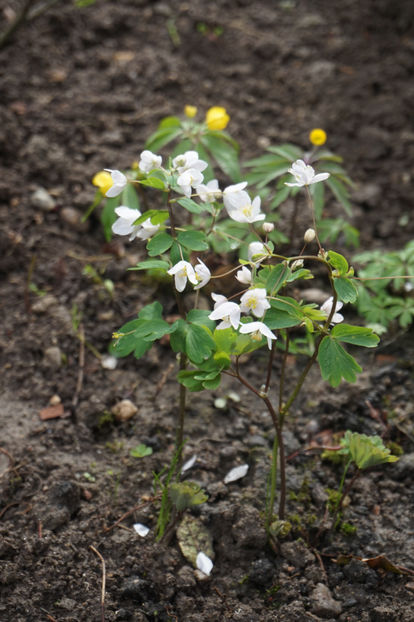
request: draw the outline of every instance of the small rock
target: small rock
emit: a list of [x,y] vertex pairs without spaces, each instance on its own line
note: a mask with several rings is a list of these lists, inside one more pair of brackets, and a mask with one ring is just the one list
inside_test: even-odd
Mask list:
[[74,600],[70,598],[64,596],[57,602],[57,606],[63,609],[70,611],[75,611],[75,610],[77,606],[77,602]]
[[130,400],[126,399],[119,402],[112,407],[111,411],[117,421],[124,422],[130,420],[138,411],[138,409]]
[[59,369],[62,364],[62,353],[59,347],[55,346],[51,346],[44,351],[45,362],[54,369]]
[[310,596],[312,603],[312,612],[317,615],[323,618],[335,618],[340,615],[342,611],[342,607],[339,601],[334,600],[328,587],[322,583],[318,583]]
[[274,577],[275,568],[271,561],[266,558],[262,558],[254,561],[251,565],[249,571],[249,580],[255,585],[259,587],[265,587],[269,586],[272,582]]
[[44,188],[40,187],[31,195],[31,202],[33,206],[46,212],[51,211],[56,207],[56,203],[52,196]]
[[295,568],[302,569],[309,564],[315,561],[315,557],[301,541],[294,541],[292,542],[285,542],[281,543],[280,547],[282,556],[290,563],[293,564]]
[[121,598],[127,599],[130,598],[137,601],[142,602],[148,598],[150,594],[150,583],[147,581],[137,576],[131,576],[125,580],[121,588]]
[[62,220],[72,228],[77,231],[82,232],[86,232],[89,228],[89,221],[82,221],[83,216],[82,212],[72,207],[65,207],[60,212]]
[[407,453],[399,458],[399,460],[393,464],[390,470],[390,476],[398,481],[408,478],[412,479],[414,475],[414,453]]
[[70,516],[73,516],[79,508],[80,504],[80,489],[77,484],[68,480],[63,480],[57,482],[51,489],[49,495],[50,502],[59,507],[66,508],[69,512]]
[[377,573],[365,563],[356,559],[352,559],[349,563],[343,566],[342,571],[344,575],[350,582],[363,584],[367,586],[372,587],[376,586],[378,582]]
[[38,314],[45,313],[48,309],[57,304],[57,300],[54,296],[50,294],[46,294],[46,295],[39,298],[34,302],[31,308],[33,312]]
[[232,530],[232,535],[237,547],[259,549],[265,546],[267,541],[267,536],[263,524],[259,510],[251,506],[245,506],[241,507],[238,513],[237,520],[233,523]]
[[370,620],[373,622],[392,622],[398,620],[396,619],[401,619],[396,612],[395,607],[384,605],[379,605],[373,609],[370,615]]
[[55,394],[50,398],[49,403],[52,407],[53,406],[57,405],[61,403],[61,399],[59,395]]
[[178,571],[177,576],[177,588],[190,588],[195,586],[196,582],[194,574],[194,569],[187,565],[185,565]]

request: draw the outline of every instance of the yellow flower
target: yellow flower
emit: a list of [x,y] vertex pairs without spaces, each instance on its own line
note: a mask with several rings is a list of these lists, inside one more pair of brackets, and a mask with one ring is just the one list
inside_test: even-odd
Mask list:
[[189,118],[193,118],[196,116],[197,112],[197,106],[187,105],[184,108],[184,112],[187,117]]
[[230,119],[229,115],[227,114],[226,109],[222,107],[215,106],[210,108],[207,112],[206,117],[206,122],[209,130],[223,130],[227,125]]
[[315,128],[310,132],[309,137],[311,143],[316,146],[319,146],[324,145],[327,139],[327,135],[326,133],[323,129],[317,128]]
[[113,186],[113,182],[112,177],[110,173],[105,171],[101,171],[94,175],[92,180],[92,184],[98,187],[102,194],[105,195],[108,190]]

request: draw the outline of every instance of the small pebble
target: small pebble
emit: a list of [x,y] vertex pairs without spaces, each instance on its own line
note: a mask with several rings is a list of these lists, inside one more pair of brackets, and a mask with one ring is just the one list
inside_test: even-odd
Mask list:
[[71,207],[65,207],[60,212],[62,220],[67,224],[73,229],[80,232],[86,232],[89,228],[89,221],[82,222],[83,212]]
[[138,409],[130,400],[126,399],[119,402],[112,407],[111,411],[114,415],[116,420],[122,422],[128,421],[130,419],[138,412]]
[[31,202],[33,206],[46,212],[51,211],[56,207],[56,203],[52,196],[44,188],[40,187],[31,195]]

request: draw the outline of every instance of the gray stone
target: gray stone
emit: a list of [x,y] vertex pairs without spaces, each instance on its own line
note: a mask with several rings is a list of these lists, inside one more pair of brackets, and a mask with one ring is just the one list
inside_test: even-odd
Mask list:
[[274,576],[275,568],[271,561],[266,558],[262,558],[254,561],[251,565],[249,569],[249,580],[255,585],[259,587],[265,587],[269,586],[272,582]]
[[282,556],[290,563],[294,565],[295,567],[300,569],[304,568],[309,564],[315,561],[315,557],[308,549],[304,543],[299,540],[291,542],[283,542],[280,546]]
[[408,477],[412,478],[414,475],[414,453],[407,453],[399,458],[399,460],[393,464],[389,470],[390,476],[397,480],[403,480]]
[[52,196],[48,193],[46,189],[40,187],[31,195],[31,202],[33,206],[46,212],[51,211],[56,207],[56,203]]
[[340,615],[342,611],[342,607],[340,602],[333,599],[332,595],[328,587],[322,583],[318,583],[310,596],[312,603],[312,612],[317,615],[325,619],[334,618]]
[[83,214],[82,212],[72,207],[65,207],[60,212],[62,220],[67,224],[73,229],[80,232],[86,232],[89,228],[89,220],[82,222]]
[[54,369],[60,368],[62,364],[62,353],[59,347],[55,346],[51,346],[44,351],[45,362]]

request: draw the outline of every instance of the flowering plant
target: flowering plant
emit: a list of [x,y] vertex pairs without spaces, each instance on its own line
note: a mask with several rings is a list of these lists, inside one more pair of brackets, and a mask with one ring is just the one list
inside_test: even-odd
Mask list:
[[[339,311],[344,303],[355,302],[357,295],[353,270],[341,254],[323,248],[318,235],[312,194],[309,189],[331,179],[328,171],[317,173],[300,158],[290,166],[292,175],[286,181],[286,188],[305,189],[311,227],[306,231],[302,250],[289,257],[278,253],[270,237],[275,229],[262,207],[260,198],[249,195],[247,181],[229,185],[221,190],[216,179],[205,180],[209,166],[200,153],[192,148],[172,155],[164,164],[161,156],[149,150],[147,145],[140,157],[136,174],[123,178],[118,171],[109,170],[113,183],[106,191],[107,196],[124,196],[129,186],[141,188],[148,186],[161,192],[164,201],[162,207],[149,209],[143,213],[134,205],[119,205],[112,228],[114,233],[145,241],[149,258],[138,263],[133,269],[140,271],[156,268],[171,278],[180,318],[172,322],[163,319],[163,309],[158,300],[142,308],[136,318],[128,322],[115,333],[111,351],[118,356],[143,356],[157,340],[167,335],[172,349],[179,356],[180,409],[177,427],[176,466],[180,470],[183,440],[186,391],[217,390],[223,375],[231,376],[250,390],[267,408],[275,429],[271,484],[266,523],[270,534],[276,491],[276,470],[278,461],[280,467],[279,520],[285,517],[286,485],[283,425],[313,364],[318,362],[323,378],[336,388],[342,380],[354,382],[361,368],[343,344],[373,348],[379,340],[371,329],[346,323]],[[296,380],[293,389],[287,390],[286,365],[291,333],[300,331],[312,335],[313,348],[305,367]],[[294,298],[292,284],[298,287],[301,281],[311,279],[315,265],[324,268],[330,290],[326,301],[319,309],[314,303]],[[241,356],[263,347],[268,352],[262,387],[255,387],[241,372]],[[229,269],[215,273],[209,261],[217,248],[228,254]],[[281,372],[276,391],[273,364],[277,349],[281,350]],[[221,280],[233,276],[225,295],[217,292]],[[200,308],[199,302],[202,295],[212,302],[210,309]],[[185,296],[193,290],[195,296]]]

